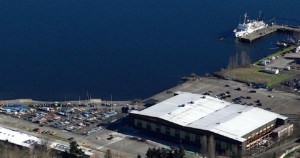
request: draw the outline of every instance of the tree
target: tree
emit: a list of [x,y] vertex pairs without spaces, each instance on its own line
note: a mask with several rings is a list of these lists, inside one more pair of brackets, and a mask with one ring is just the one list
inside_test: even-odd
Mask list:
[[185,154],[184,148],[181,146],[179,149],[177,148],[172,151],[173,150],[169,150],[169,153],[166,149],[162,148],[148,148],[146,155],[146,158],[184,158]]
[[276,158],[277,156],[275,151],[273,154],[273,158]]
[[[153,154],[153,150],[149,147],[146,154],[146,158],[152,158]],[[155,149],[155,148],[154,147],[154,149]]]
[[207,156],[207,137],[208,136],[204,135],[202,140],[201,149],[201,153],[204,157]]
[[230,154],[233,154],[229,157],[235,158],[239,158],[238,149],[237,145],[234,145],[232,149],[232,153]]
[[83,158],[84,156],[84,151],[83,153],[82,149],[79,148],[79,146],[76,141],[72,141],[70,144],[70,148],[68,153],[67,151],[64,156],[64,157],[69,158]]
[[40,135],[41,139],[39,140],[41,140],[40,144],[35,144],[34,148],[33,152],[34,150],[34,155],[38,158],[50,158],[51,156],[51,150],[50,146],[52,143],[51,139],[50,137],[45,135]]
[[209,158],[215,158],[215,149],[214,136],[211,134],[208,141],[208,154]]
[[110,149],[107,149],[107,150],[104,157],[107,158],[112,158],[112,154]]
[[163,158],[167,158],[168,157],[168,153],[166,149],[162,149],[161,152],[160,156]]
[[181,145],[179,149],[179,158],[183,158],[185,156],[185,152],[183,146]]
[[177,148],[174,150],[174,158],[179,158],[179,152]]
[[241,60],[241,66],[244,67],[249,66],[251,63],[249,55],[246,53],[248,52],[242,51],[240,56]]
[[142,158],[140,154],[139,155],[138,153],[137,158]]
[[174,155],[172,151],[170,149],[167,155],[167,158],[174,158]]

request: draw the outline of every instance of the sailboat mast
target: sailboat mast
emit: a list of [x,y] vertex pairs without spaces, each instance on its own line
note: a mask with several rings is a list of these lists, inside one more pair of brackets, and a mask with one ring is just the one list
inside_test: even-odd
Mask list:
[[112,105],[113,107],[112,100],[112,93],[111,96],[111,112],[112,110]]
[[247,11],[244,16],[244,21],[243,25],[247,24],[246,23],[247,13]]

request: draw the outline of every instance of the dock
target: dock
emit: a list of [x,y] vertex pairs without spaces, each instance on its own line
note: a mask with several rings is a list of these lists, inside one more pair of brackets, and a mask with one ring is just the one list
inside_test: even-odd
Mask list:
[[285,25],[274,24],[267,26],[268,27],[256,31],[248,35],[244,36],[240,38],[240,41],[249,43],[254,41],[258,39],[266,36],[271,34],[275,32],[284,32],[293,33],[297,32],[300,33],[300,27],[289,26]]

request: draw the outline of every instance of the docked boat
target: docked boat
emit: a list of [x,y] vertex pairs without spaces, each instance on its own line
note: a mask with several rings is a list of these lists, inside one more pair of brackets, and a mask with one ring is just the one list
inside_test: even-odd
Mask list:
[[243,24],[239,24],[238,27],[232,32],[235,32],[235,37],[239,38],[243,36],[245,36],[249,34],[251,34],[251,33],[264,28],[268,26],[267,25],[262,19],[261,21],[260,15],[258,19],[259,20],[247,20],[247,14],[246,12],[244,16],[244,20]]
[[289,45],[287,43],[282,41],[282,42],[277,41],[276,44],[276,46],[281,47],[287,47]]

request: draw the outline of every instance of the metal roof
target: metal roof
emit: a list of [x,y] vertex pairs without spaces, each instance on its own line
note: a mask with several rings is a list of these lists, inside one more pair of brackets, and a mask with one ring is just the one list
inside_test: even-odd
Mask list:
[[182,126],[192,128],[198,129],[205,130],[215,133],[240,141],[244,141],[246,140],[243,136],[260,127],[278,118],[287,119],[287,117],[268,111],[258,108],[250,106],[246,106],[242,105],[234,104],[208,96],[184,92],[178,92],[177,95],[162,102],[141,111],[136,111],[130,112],[134,114],[142,115],[159,118]]
[[[14,144],[26,147],[29,147],[35,144],[41,144],[44,142],[42,141],[47,141],[49,140],[44,140],[41,138],[37,138],[39,137],[30,134],[15,130],[0,126],[0,140],[3,141],[7,141]],[[49,141],[49,147],[53,148],[54,149],[62,151],[66,151],[70,149],[69,145],[66,145],[56,142]],[[83,152],[87,155],[94,155],[94,153],[90,152],[87,150],[83,149]]]

